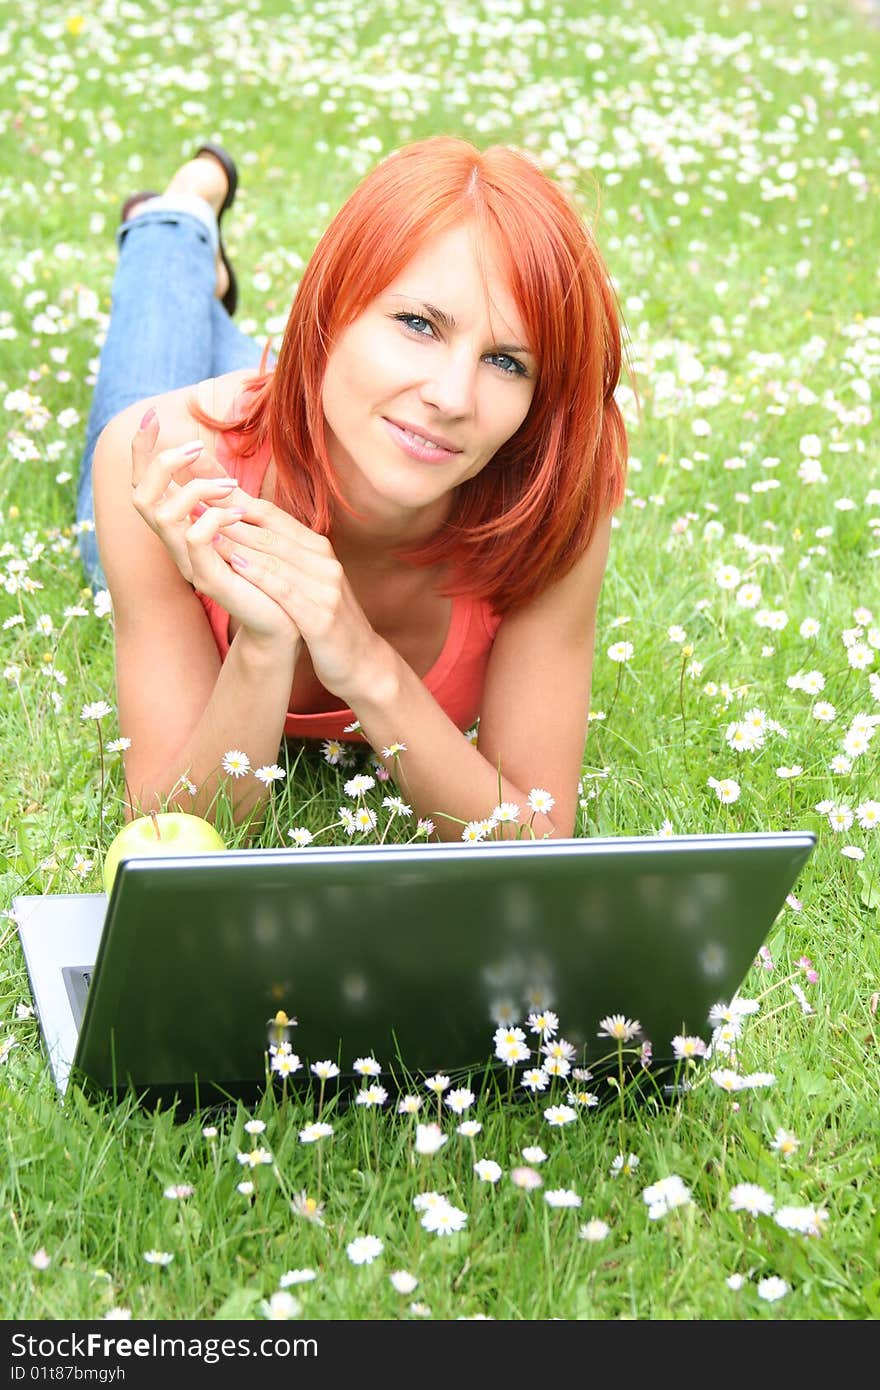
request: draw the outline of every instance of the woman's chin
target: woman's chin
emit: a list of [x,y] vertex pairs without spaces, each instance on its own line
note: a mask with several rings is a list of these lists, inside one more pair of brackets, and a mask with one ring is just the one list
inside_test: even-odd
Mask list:
[[397,544],[404,545],[429,536],[442,524],[449,512],[452,494],[450,489],[438,490],[438,486],[429,487],[422,481],[390,474],[374,481],[361,474],[354,486],[343,485],[343,497],[360,516],[356,520],[343,516],[339,518],[342,530],[367,530],[376,537],[383,533],[395,537]]

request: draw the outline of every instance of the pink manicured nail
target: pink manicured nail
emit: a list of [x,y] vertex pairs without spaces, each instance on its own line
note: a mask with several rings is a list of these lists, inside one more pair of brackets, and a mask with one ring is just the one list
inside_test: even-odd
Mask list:
[[230,562],[238,568],[244,568],[248,567],[248,561],[242,556],[234,552],[229,556]]
[[202,452],[205,446],[203,441],[195,441],[181,448],[180,452],[187,457],[192,457]]
[[156,411],[154,407],[150,407],[143,417],[140,424],[140,430],[145,430],[156,416]]

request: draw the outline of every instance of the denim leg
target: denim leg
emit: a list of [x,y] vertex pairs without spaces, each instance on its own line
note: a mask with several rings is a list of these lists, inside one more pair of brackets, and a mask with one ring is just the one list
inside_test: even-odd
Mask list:
[[[224,371],[258,362],[261,350],[235,327],[215,296],[216,280],[215,252],[216,232],[194,214],[164,207],[147,208],[118,230],[119,261],[113,285],[110,319],[87,424],[85,447],[80,469],[77,504],[77,522],[92,522],[92,527],[79,533],[79,549],[85,575],[94,590],[105,586],[93,528],[92,461],[96,440],[107,423],[124,408],[139,400],[193,384]],[[222,334],[216,345],[231,365],[218,365],[214,337],[218,328]],[[244,361],[245,344],[250,344],[251,358]]]
[[[259,342],[242,332],[230,317],[220,300],[214,298],[212,302],[212,337],[213,357],[209,376],[216,377],[232,371],[258,367],[261,360],[263,348]],[[270,353],[266,365],[275,364],[275,354]]]

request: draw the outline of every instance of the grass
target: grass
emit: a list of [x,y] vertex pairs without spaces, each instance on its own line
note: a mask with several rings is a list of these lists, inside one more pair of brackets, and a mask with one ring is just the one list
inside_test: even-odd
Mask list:
[[[84,5],[80,14],[49,0],[38,13],[7,7],[0,120],[0,267],[10,287],[0,319],[0,470],[3,774],[0,790],[0,1078],[4,1139],[1,1314],[7,1318],[95,1318],[121,1306],[138,1319],[261,1317],[286,1270],[312,1268],[318,1277],[293,1289],[307,1318],[874,1318],[880,1311],[876,1172],[879,831],[869,825],[880,791],[873,734],[878,705],[880,486],[872,402],[880,361],[877,303],[878,164],[868,130],[877,114],[879,35],[850,4],[605,5],[469,4],[452,12],[434,3],[340,7],[261,0],[246,5]],[[319,1096],[261,1103],[262,1135],[245,1132],[246,1112],[184,1119],[73,1100],[61,1111],[42,1056],[9,902],[18,893],[100,891],[100,857],[121,822],[122,774],[113,713],[97,724],[80,716],[84,704],[114,700],[112,619],[83,587],[73,524],[78,456],[115,259],[112,233],[124,195],[155,184],[204,138],[221,138],[239,157],[243,181],[227,241],[242,280],[240,319],[256,335],[279,334],[302,267],[328,219],[381,152],[440,130],[539,151],[593,221],[619,291],[642,410],[626,395],[634,461],[602,597],[579,835],[809,827],[820,843],[742,991],[762,1001],[735,1048],[739,1072],[772,1071],[776,1085],[726,1094],[701,1067],[686,1098],[666,1106],[623,1099],[554,1129],[542,1113],[569,1088],[475,1103],[481,1133],[469,1140],[444,1110],[445,1145],[433,1158],[414,1153],[415,1117],[359,1106],[325,1112],[334,1136],[305,1145],[298,1134],[319,1112]],[[338,812],[349,770],[291,749],[260,844],[286,843],[293,827],[344,843]],[[731,1189],[756,1182],[782,1206],[824,1209],[823,1235],[801,1235],[731,1208]],[[424,1230],[412,1197],[435,1189],[468,1216],[462,1232],[442,1237]],[[642,1190],[676,1173],[693,1200],[651,1221]],[[519,1190],[509,1175],[529,1146],[544,1147],[543,1192]],[[382,809],[380,786],[365,795],[387,840],[410,840],[416,827]],[[725,733],[752,710],[764,736],[751,751],[734,751]],[[353,1265],[346,1246],[365,1233],[384,1242],[373,1265]],[[322,1226],[291,1210],[300,1191],[325,1204]],[[476,1159],[495,1159],[504,1171],[496,1186],[474,1176]],[[251,1171],[236,1156],[259,1142],[274,1160]],[[400,1268],[419,1278],[413,1295],[399,1295],[386,1276]],[[575,1191],[580,1209],[551,1209],[546,1190]],[[779,1127],[800,1141],[787,1160],[770,1146]],[[758,1293],[761,1279],[784,1279],[788,1292],[772,1303]],[[603,1241],[577,1238],[591,1217],[609,1225]],[[737,783],[738,797],[724,804],[708,779]],[[820,671],[823,688],[797,689],[790,677]],[[640,1166],[614,1177],[612,1159],[633,1152]],[[632,657],[615,665],[608,647],[630,641]],[[145,1262],[150,1249],[174,1255],[166,1267]]]

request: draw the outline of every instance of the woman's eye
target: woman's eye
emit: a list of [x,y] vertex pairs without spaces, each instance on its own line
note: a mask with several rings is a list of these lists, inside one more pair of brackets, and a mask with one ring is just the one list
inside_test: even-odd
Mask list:
[[511,368],[501,368],[507,375],[519,375],[526,376],[527,372],[524,366],[517,360],[505,354],[496,355],[496,360],[502,360],[511,364]]
[[[528,375],[526,368],[517,360],[506,354],[490,354],[497,361],[502,361],[512,365],[500,368],[503,373],[510,376]],[[423,316],[404,312],[394,315],[395,319],[404,323],[409,327],[413,327],[413,324],[424,324],[429,328],[433,328],[432,322]],[[427,336],[421,329],[416,328],[412,329],[420,336]]]
[[421,323],[431,327],[430,321],[422,316],[406,313],[402,313],[394,316],[399,320],[405,322],[407,326],[411,326],[415,323]]

